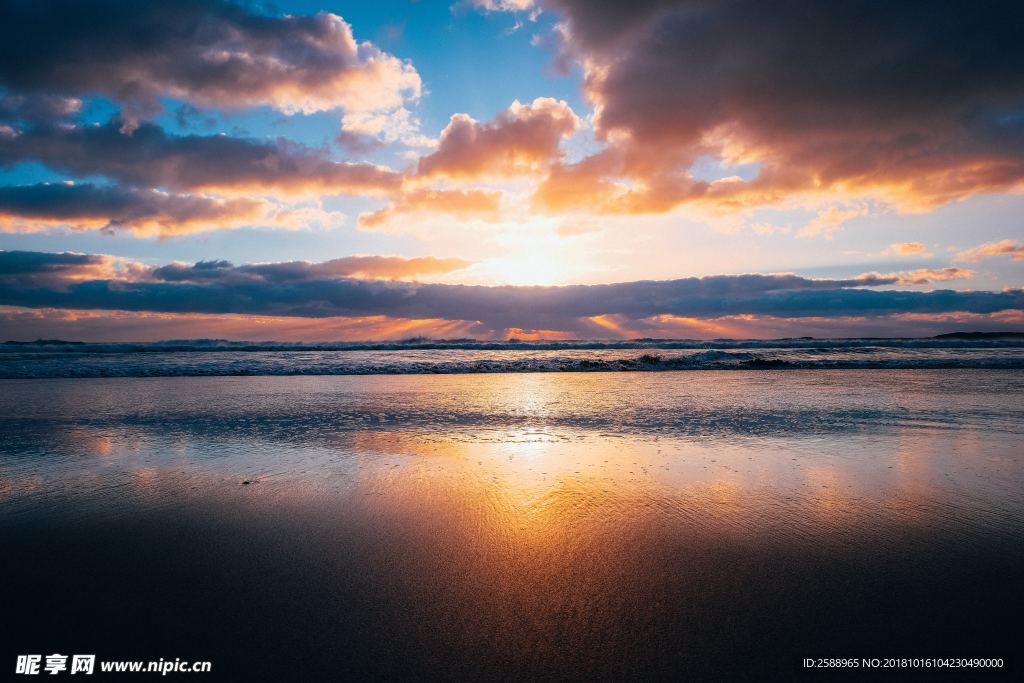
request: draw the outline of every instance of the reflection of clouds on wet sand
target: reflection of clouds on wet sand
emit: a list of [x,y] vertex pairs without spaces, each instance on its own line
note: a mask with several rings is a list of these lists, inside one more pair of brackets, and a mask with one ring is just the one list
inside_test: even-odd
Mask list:
[[[1003,613],[986,592],[992,576],[1019,562],[1024,509],[1016,403],[991,392],[1018,381],[998,372],[975,378],[992,386],[939,391],[941,379],[919,372],[906,380],[914,390],[896,398],[891,377],[860,372],[843,393],[816,376],[690,373],[683,378],[547,375],[386,378],[264,378],[121,382],[51,382],[45,390],[22,384],[18,398],[0,397],[8,413],[0,463],[0,527],[25,540],[32,525],[103,542],[95,556],[78,559],[100,578],[113,571],[110,558],[128,557],[141,568],[104,585],[111,610],[153,587],[152,573],[167,577],[161,586],[186,604],[196,588],[173,577],[197,575],[214,624],[226,614],[246,624],[268,656],[297,633],[328,662],[338,651],[367,653],[367,672],[411,662],[477,677],[513,672],[579,678],[664,672],[713,660],[719,673],[746,661],[866,638],[898,638],[914,610],[979,606],[977,634]],[[914,596],[935,583],[961,588],[949,604]],[[933,640],[943,612],[911,631]],[[888,607],[877,605],[880,594],[902,596]],[[255,645],[235,644],[251,658]],[[863,416],[890,416],[877,425]]]
[[[599,512],[608,520],[625,510],[635,517],[651,507],[667,520],[709,519],[722,526],[745,515],[758,519],[768,498],[778,498],[784,514],[834,522],[888,509],[899,515],[918,514],[955,491],[961,505],[997,497],[1002,505],[1016,502],[1006,482],[1020,481],[1021,468],[1011,454],[1020,437],[1013,429],[1014,409],[995,410],[986,388],[937,391],[942,379],[920,371],[907,376],[915,391],[893,395],[891,377],[862,373],[848,391],[836,393],[820,374],[716,373],[676,375],[480,375],[461,377],[260,378],[196,380],[126,380],[111,391],[110,381],[54,382],[55,393],[10,383],[25,390],[9,424],[17,425],[1,452],[37,451],[36,458],[6,457],[1,463],[8,480],[92,478],[96,486],[122,485],[126,473],[180,473],[204,486],[254,481],[288,496],[305,490],[377,496],[381,504],[435,506],[476,510],[477,523],[537,529],[539,516],[550,513],[553,523]],[[1015,380],[1013,373],[988,373],[989,380],[1004,387]],[[903,417],[874,424],[867,418],[883,414]],[[18,422],[17,410],[31,411],[35,420]]]

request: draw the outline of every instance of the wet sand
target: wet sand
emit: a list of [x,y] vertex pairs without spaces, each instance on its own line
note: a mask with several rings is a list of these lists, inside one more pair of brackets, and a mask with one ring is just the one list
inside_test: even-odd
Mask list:
[[[811,371],[421,376],[0,381],[0,524],[6,653],[94,652],[102,659],[209,659],[218,678],[308,680],[363,676],[466,679],[793,678],[805,657],[1003,657],[1014,670],[1024,587],[1024,374],[1017,371]],[[962,672],[941,672],[942,680],[962,680]]]

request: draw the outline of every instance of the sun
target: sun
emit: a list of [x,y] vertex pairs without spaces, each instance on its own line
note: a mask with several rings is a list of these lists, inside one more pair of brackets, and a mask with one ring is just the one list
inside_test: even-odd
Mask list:
[[564,283],[567,275],[565,260],[557,253],[546,252],[540,248],[528,253],[498,260],[494,262],[494,279],[497,284],[516,285],[555,285]]
[[548,221],[537,219],[518,224],[503,232],[496,242],[501,251],[486,262],[484,266],[488,280],[496,285],[546,286],[567,284],[579,268],[578,249],[574,255],[572,245],[557,233],[557,226]]

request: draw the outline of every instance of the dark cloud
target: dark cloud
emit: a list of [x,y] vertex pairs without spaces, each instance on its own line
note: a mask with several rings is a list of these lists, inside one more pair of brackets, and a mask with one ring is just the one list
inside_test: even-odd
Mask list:
[[[59,289],[70,283],[87,280],[104,280],[113,278],[118,276],[117,266],[123,265],[116,259],[106,255],[85,254],[68,252],[62,253],[31,252],[25,251],[0,251],[0,286],[19,288],[33,288],[38,287]],[[131,271],[132,265],[127,263],[127,268]]]
[[379,150],[385,147],[385,143],[377,138],[369,135],[342,130],[336,137],[335,140],[345,151],[354,156],[363,156]]
[[471,262],[456,258],[377,256],[349,256],[316,263],[305,261],[294,261],[248,264],[237,266],[226,260],[207,260],[189,264],[177,262],[158,267],[151,267],[135,261],[108,256],[67,252],[59,253],[19,251],[0,251],[0,280],[24,286],[36,284],[63,285],[85,279],[131,281],[149,281],[212,284],[262,283],[277,284],[345,278],[376,279],[405,279],[425,275],[443,274],[466,268]]
[[[585,0],[549,0],[547,5],[562,15],[567,27],[563,49],[584,64],[586,93],[597,106],[596,130],[609,144],[609,149],[577,165],[562,167],[538,196],[541,203],[554,207],[595,205],[606,211],[662,211],[689,200],[747,203],[775,200],[788,194],[813,191],[883,191],[908,204],[936,204],[976,193],[1012,188],[1024,181],[1024,50],[1019,39],[1024,28],[1024,3],[1008,1],[976,3],[910,1],[891,3],[864,0],[812,3],[790,0],[769,3],[756,0],[644,0],[628,3]],[[686,172],[698,157],[708,154],[763,165],[756,180],[714,185],[692,181]],[[616,193],[609,183],[618,177],[634,181],[638,186]]]
[[260,190],[294,193],[362,194],[396,190],[401,180],[398,174],[371,164],[333,162],[321,151],[282,139],[268,141],[219,135],[171,135],[156,125],[144,123],[130,133],[122,132],[123,121],[115,119],[102,125],[64,127],[37,126],[12,134],[0,135],[0,166],[9,166],[22,161],[37,161],[64,173],[80,176],[106,176],[127,185],[178,190]]
[[144,114],[159,110],[159,97],[170,96],[199,106],[234,107],[269,105],[286,112],[323,110],[341,107],[358,110],[395,107],[420,92],[420,80],[413,67],[366,42],[355,41],[350,26],[334,14],[271,16],[258,13],[254,4],[209,0],[172,0],[67,2],[60,0],[8,0],[0,5],[0,83],[17,92],[66,95],[104,95],[126,106],[131,112]]
[[191,265],[183,263],[174,263],[156,268],[150,273],[153,279],[172,282],[200,282],[224,279],[237,270],[229,260],[207,260],[197,262]]
[[[898,277],[872,276],[843,280],[815,280],[792,275],[741,275],[564,287],[493,287],[429,284],[331,277],[311,264],[271,264],[261,272],[258,265],[235,268],[223,262],[206,262],[190,266],[189,281],[154,281],[152,277],[131,280],[101,279],[65,282],[58,286],[4,279],[0,283],[0,304],[28,307],[312,317],[384,315],[395,318],[479,321],[490,328],[563,329],[580,319],[611,315],[637,319],[653,316],[712,317],[743,315],[790,317],[828,317],[961,312],[985,314],[1024,307],[1024,291],[987,292],[870,290],[863,287],[897,283]],[[15,265],[24,259],[38,269],[41,256],[9,251],[3,258]],[[158,269],[153,276],[174,280],[179,271]],[[237,277],[251,267],[259,278]]]
[[79,111],[82,104],[81,99],[43,94],[24,95],[20,94],[2,94],[0,98],[0,122],[19,123],[50,123],[62,120]]
[[59,274],[78,270],[84,267],[100,264],[105,260],[106,256],[98,255],[66,252],[58,253],[19,251],[0,251],[0,277],[5,277],[45,274]]
[[216,125],[216,118],[208,114],[204,114],[201,110],[191,105],[185,103],[177,107],[174,113],[174,118],[179,128],[183,130],[186,130],[194,126],[201,125],[208,129]]
[[262,201],[246,198],[223,199],[196,195],[177,195],[157,191],[87,184],[43,184],[23,186],[0,186],[0,231],[19,231],[41,229],[62,225],[83,229],[123,229],[143,234],[171,235],[213,228],[227,228],[258,220],[264,216],[266,205]]

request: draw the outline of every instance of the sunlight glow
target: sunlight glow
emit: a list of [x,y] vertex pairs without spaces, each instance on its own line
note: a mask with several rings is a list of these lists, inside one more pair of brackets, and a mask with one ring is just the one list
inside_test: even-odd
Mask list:
[[552,254],[536,251],[534,252],[502,260],[495,263],[495,280],[503,284],[518,285],[552,285],[564,283],[566,273],[563,262]]
[[501,247],[502,256],[486,262],[485,269],[490,280],[495,284],[537,286],[567,284],[578,269],[576,256],[570,250],[570,244],[557,234],[558,224],[546,219],[535,219],[522,224],[514,224],[507,227],[496,241]]

